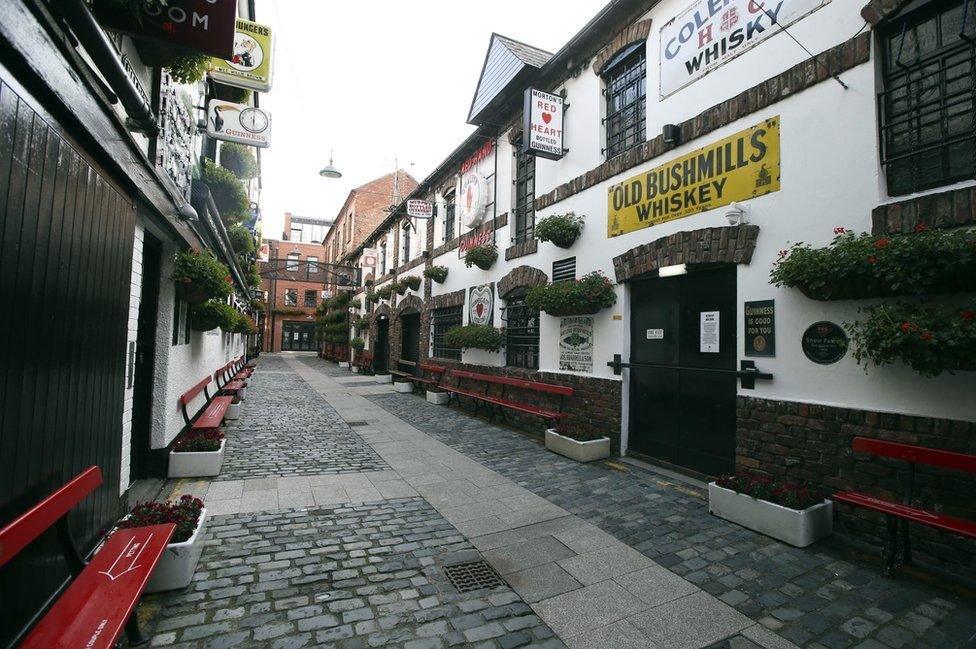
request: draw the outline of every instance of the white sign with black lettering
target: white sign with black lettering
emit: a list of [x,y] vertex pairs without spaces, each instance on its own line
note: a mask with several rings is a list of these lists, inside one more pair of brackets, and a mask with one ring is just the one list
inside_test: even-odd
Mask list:
[[720,311],[711,311],[707,312],[700,312],[700,353],[719,353],[720,349],[719,327],[720,319]]
[[646,330],[646,340],[664,340],[664,329],[660,328],[652,328]]
[[207,112],[207,135],[215,139],[229,141],[259,148],[267,148],[270,144],[271,122],[270,114],[262,109],[244,104],[238,104],[212,98],[208,103]]
[[406,206],[406,212],[409,217],[425,219],[431,218],[433,214],[433,203],[424,200],[416,199],[408,199]]
[[660,96],[664,98],[697,80],[812,12],[827,4],[831,0],[697,0],[694,4],[663,26],[660,33]]

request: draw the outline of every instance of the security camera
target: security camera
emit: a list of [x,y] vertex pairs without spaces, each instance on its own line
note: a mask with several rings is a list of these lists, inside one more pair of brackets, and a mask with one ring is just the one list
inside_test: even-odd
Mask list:
[[745,210],[736,202],[731,202],[728,210],[725,215],[730,225],[735,226],[741,225],[746,223]]

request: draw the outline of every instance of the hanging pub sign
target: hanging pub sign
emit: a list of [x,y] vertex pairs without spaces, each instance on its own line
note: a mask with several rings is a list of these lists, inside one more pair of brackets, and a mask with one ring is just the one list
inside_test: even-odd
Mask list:
[[474,228],[481,224],[485,217],[488,200],[488,182],[482,174],[475,172],[469,172],[462,177],[459,197],[456,207],[462,223],[469,228]]
[[779,120],[777,116],[664,164],[640,173],[608,188],[608,237],[614,237],[662,223],[776,191],[780,189],[780,153]]
[[812,12],[827,4],[831,0],[769,0],[765,3],[760,0],[698,0],[683,12],[663,26],[660,33],[660,98],[667,97],[697,80]]
[[527,88],[524,94],[522,152],[556,161],[564,156],[563,142],[563,124],[564,102],[563,97],[533,88]]
[[362,252],[361,263],[363,267],[376,269],[378,261],[378,252],[376,248],[364,248]]
[[209,75],[213,80],[229,85],[264,92],[271,89],[273,61],[273,34],[270,27],[250,21],[238,18],[236,22],[236,31],[233,44],[233,52],[229,58],[211,58]]
[[491,325],[493,318],[493,284],[486,284],[469,288],[469,313],[468,324],[483,325]]
[[848,348],[848,337],[843,328],[833,322],[822,321],[813,324],[804,332],[801,342],[802,349],[807,358],[813,362],[825,365],[835,363],[840,360],[846,355]]
[[775,356],[775,309],[774,300],[744,302],[744,310],[745,356],[770,357]]
[[414,218],[428,219],[433,217],[433,204],[428,201],[416,199],[411,199],[407,201],[406,210],[408,216]]
[[[108,0],[99,0],[93,4],[93,10],[100,24],[110,29],[128,34],[137,38],[160,43],[170,50],[175,47],[225,58],[233,56],[237,0],[170,0],[166,3],[152,2],[139,2],[125,3],[127,8],[134,8],[138,13],[120,8],[120,2]],[[151,48],[140,47],[146,50],[151,52]]]
[[211,99],[207,106],[207,135],[215,139],[233,142],[255,147],[264,148],[270,146],[271,118],[269,113],[259,108],[243,104],[238,104],[215,99]]

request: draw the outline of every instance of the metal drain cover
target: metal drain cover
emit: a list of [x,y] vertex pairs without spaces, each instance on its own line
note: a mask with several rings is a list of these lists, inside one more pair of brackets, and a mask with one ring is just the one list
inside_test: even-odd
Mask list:
[[444,567],[444,571],[451,583],[459,593],[495,587],[503,585],[501,579],[491,566],[484,561],[477,561]]

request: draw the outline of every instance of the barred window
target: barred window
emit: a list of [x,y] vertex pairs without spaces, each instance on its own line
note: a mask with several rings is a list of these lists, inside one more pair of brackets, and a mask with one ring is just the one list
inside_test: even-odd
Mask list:
[[453,239],[455,235],[456,205],[455,198],[455,192],[451,191],[445,195],[445,209],[444,232],[444,242],[449,241]]
[[379,252],[379,263],[380,261],[379,275],[382,276],[386,274],[387,270],[387,246],[385,242],[381,246]]
[[539,343],[539,311],[529,308],[525,302],[525,293],[521,292],[507,298],[502,318],[506,325],[505,331],[506,343],[506,366],[538,369]]
[[514,207],[515,221],[514,239],[515,243],[522,243],[534,237],[535,215],[534,203],[535,197],[535,156],[517,149],[515,164],[515,203]]
[[286,270],[291,271],[295,271],[299,269],[300,265],[300,253],[289,253],[287,256],[287,261]]
[[609,61],[602,74],[605,83],[606,115],[604,122],[606,127],[606,155],[608,159],[645,142],[646,81],[646,45],[643,40],[623,50]]
[[316,290],[305,290],[305,306],[310,307],[316,307]]
[[437,309],[432,312],[432,329],[433,357],[461,361],[461,349],[447,346],[444,340],[446,334],[451,328],[462,325],[462,306],[456,306]]
[[403,264],[410,261],[410,232],[411,228],[408,222],[401,228],[401,236],[402,252],[399,264]]
[[298,289],[287,289],[284,294],[284,304],[287,306],[297,306],[298,302]]
[[969,0],[955,0],[951,2],[931,2],[888,25],[882,33],[883,85],[878,101],[883,163],[885,168],[889,195],[899,195],[940,186],[971,178],[976,174],[976,49],[976,7],[965,8]]

